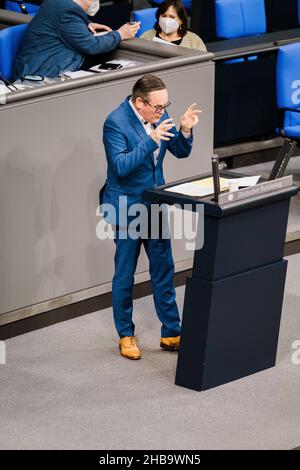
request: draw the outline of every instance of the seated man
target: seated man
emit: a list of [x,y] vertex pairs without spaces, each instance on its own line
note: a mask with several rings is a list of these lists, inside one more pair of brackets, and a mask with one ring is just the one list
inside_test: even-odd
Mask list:
[[[39,11],[29,24],[21,50],[16,60],[14,71],[14,79],[29,74],[36,74],[51,77],[56,77],[64,70],[74,71],[87,68],[92,65],[91,61],[92,55],[96,60],[94,64],[102,61],[97,59],[97,55],[107,53],[115,49],[121,40],[133,38],[139,28],[139,24],[126,24],[120,27],[116,32],[105,26],[90,22],[88,15],[94,16],[99,8],[99,0],[45,0]],[[98,28],[109,32],[101,37],[93,34]]]

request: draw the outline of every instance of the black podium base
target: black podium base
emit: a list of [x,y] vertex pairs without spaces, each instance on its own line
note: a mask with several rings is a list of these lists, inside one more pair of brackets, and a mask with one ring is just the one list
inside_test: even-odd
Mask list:
[[[298,187],[293,185],[291,176],[261,183],[253,187],[219,197],[218,203],[209,195],[200,197],[169,191],[171,186],[204,180],[211,174],[195,176],[143,192],[143,197],[155,203],[179,204],[183,209],[187,203],[194,211],[198,210],[199,204],[204,206],[204,221],[199,217],[198,234],[200,240],[204,232],[204,248],[195,251],[193,266],[192,277],[187,279],[182,324],[181,342],[178,358],[175,384],[181,386],[200,391],[221,385],[271,367],[275,366],[285,281],[287,261],[282,259],[284,247],[290,200],[298,191]],[[220,176],[227,178],[242,176],[224,170]]]
[[181,343],[178,359],[175,384],[199,391],[208,389],[243,377],[271,367],[275,365],[287,263],[285,259],[265,266],[212,282],[197,278],[188,278],[186,287],[182,326]]

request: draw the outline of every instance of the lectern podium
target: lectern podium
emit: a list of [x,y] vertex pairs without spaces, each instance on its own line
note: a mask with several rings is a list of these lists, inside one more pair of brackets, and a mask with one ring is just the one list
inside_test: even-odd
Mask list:
[[[290,199],[299,189],[292,184],[292,177],[286,177],[230,193],[221,194],[218,203],[211,200],[212,196],[198,198],[167,191],[172,186],[209,176],[201,175],[156,188],[145,192],[144,197],[153,203],[190,204],[194,210],[199,203],[204,205],[204,244],[202,249],[195,251],[193,265],[192,276],[187,278],[182,323],[181,345],[179,350],[175,384],[199,391],[215,387],[271,367],[275,365],[287,264],[283,254]],[[226,178],[243,176],[224,171],[220,175]]]

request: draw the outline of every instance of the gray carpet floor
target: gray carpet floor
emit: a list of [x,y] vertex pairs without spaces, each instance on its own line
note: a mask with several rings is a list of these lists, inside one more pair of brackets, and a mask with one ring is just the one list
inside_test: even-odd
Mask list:
[[[140,361],[131,361],[120,357],[117,346],[117,337],[114,331],[111,309],[103,310],[14,338],[6,341],[7,355],[7,365],[0,365],[1,406],[0,449],[233,449],[290,449],[300,445],[300,398],[299,394],[300,366],[292,363],[292,343],[300,338],[300,290],[299,279],[300,255],[289,256],[288,272],[276,367],[204,392],[196,392],[174,385],[176,355],[159,349],[160,326],[154,312],[152,297],[146,297],[134,302],[136,329],[144,355]],[[182,310],[184,286],[177,289],[178,304]]]

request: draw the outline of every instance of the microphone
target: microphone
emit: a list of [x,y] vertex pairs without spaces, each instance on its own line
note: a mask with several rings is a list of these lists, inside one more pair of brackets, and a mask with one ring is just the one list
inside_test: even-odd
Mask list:
[[273,167],[270,173],[268,180],[272,180],[283,177],[286,168],[290,158],[293,153],[296,146],[296,141],[290,140],[292,139],[285,138],[284,142],[277,156]]
[[217,155],[213,155],[212,160],[212,168],[213,180],[214,192],[214,196],[213,200],[216,202],[218,202],[220,191],[219,169],[219,160]]

